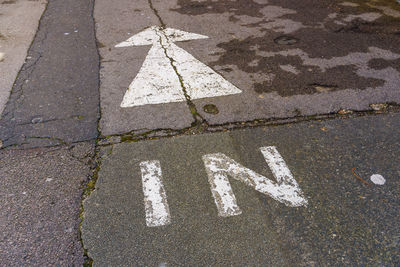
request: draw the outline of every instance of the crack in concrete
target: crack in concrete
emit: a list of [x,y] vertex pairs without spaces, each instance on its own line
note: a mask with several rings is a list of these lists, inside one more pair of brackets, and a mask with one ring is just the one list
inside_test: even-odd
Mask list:
[[[168,53],[167,48],[163,42],[163,37],[168,43],[170,38],[165,34],[164,30],[166,27],[166,25],[159,14],[157,9],[153,5],[152,0],[148,0],[150,8],[158,19],[160,23],[161,27],[161,31],[156,31],[156,33],[159,37],[160,46],[161,46],[173,69],[179,80],[181,87],[183,93],[190,111],[193,117],[194,121],[192,124],[192,127],[195,126],[199,128],[207,128],[208,124],[206,120],[201,116],[197,110],[197,108],[191,99],[184,84],[184,80],[182,76],[179,72],[175,63],[175,61]],[[160,32],[163,36],[159,35]]]
[[165,28],[166,26],[166,25],[163,21],[161,17],[158,12],[158,11],[154,6],[152,2],[152,0],[148,0],[148,3],[150,8],[154,13],[155,15],[158,19],[162,28]]
[[[187,92],[187,90],[184,84],[184,80],[182,76],[179,72],[175,63],[175,60],[170,56],[169,55],[167,49],[163,43],[163,37],[159,35],[158,30],[156,33],[160,38],[160,44],[163,50],[165,55],[169,60],[172,67],[179,80],[181,87],[183,93],[190,111],[195,121],[196,126],[197,125],[202,123],[206,123],[205,119],[199,114],[195,105],[191,100],[191,98]],[[163,30],[161,30],[162,35],[163,34],[165,39],[169,42],[169,40],[167,36]]]

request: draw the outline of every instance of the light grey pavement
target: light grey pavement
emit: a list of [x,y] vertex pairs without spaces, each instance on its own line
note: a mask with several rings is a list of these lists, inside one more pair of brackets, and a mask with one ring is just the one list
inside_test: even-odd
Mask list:
[[27,51],[32,41],[37,29],[39,22],[39,20],[48,2],[44,0],[35,1],[23,0],[18,1],[2,1],[0,4],[0,66],[0,115],[5,107],[17,75],[24,62],[27,55]]
[[[228,266],[325,266],[335,265],[358,266],[397,266],[400,262],[399,249],[400,170],[398,162],[400,155],[400,116],[396,114],[351,119],[301,123],[274,127],[264,127],[221,133],[179,137],[133,143],[123,143],[103,148],[101,154],[101,166],[95,190],[84,202],[83,240],[89,256],[94,260],[94,266],[175,266],[179,265]],[[248,168],[268,177],[273,177],[259,150],[263,146],[276,146],[303,191],[308,203],[307,207],[288,207],[240,182],[230,179],[237,202],[243,214],[225,218],[218,216],[202,158],[205,154],[222,153]],[[147,228],[141,177],[140,162],[159,159],[161,165],[163,182],[171,215],[171,225]],[[380,174],[387,180],[383,185],[374,184],[369,178],[374,174]],[[364,180],[366,185],[353,174],[353,170]]]

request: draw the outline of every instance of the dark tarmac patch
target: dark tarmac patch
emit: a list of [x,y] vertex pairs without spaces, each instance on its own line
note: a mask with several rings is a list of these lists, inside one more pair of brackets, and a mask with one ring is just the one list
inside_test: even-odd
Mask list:
[[[265,57],[261,54],[278,51],[287,51],[290,49],[300,49],[306,53],[312,58],[320,58],[321,61],[338,57],[343,57],[351,53],[361,52],[366,53],[369,46],[379,45],[376,41],[372,41],[371,38],[353,38],[347,34],[329,34],[325,32],[325,34],[303,35],[301,42],[291,45],[281,45],[276,43],[277,37],[267,34],[263,37],[250,37],[243,40],[234,39],[228,42],[219,44],[218,47],[223,48],[225,51],[217,61],[211,62],[211,66],[218,66],[235,65],[241,70],[250,74],[259,74],[264,77],[264,81],[260,82],[254,84],[254,90],[258,93],[278,92],[279,95],[284,96],[311,94],[320,92],[314,88],[313,84],[332,85],[330,91],[335,91],[349,89],[360,89],[373,88],[385,85],[384,81],[379,79],[368,78],[357,75],[357,67],[350,61],[343,65],[328,68],[324,71],[318,67],[305,64],[299,56],[292,55],[288,56],[278,55]],[[399,71],[400,64],[395,65],[397,61],[387,61],[382,59],[379,66],[391,66]],[[289,66],[294,69],[293,73],[284,70],[281,66]],[[297,37],[291,36],[289,38],[298,39]],[[289,40],[285,36],[284,41]],[[248,64],[251,62],[257,62],[254,64]],[[274,75],[272,81],[270,75]]]
[[82,190],[82,183],[86,182],[87,178],[91,173],[92,163],[89,163],[94,154],[94,142],[51,148],[40,148],[25,150],[0,150],[0,204],[2,208],[0,214],[0,258],[1,266],[82,266],[84,259],[84,254],[78,234],[78,230],[80,221],[79,212]]
[[230,1],[232,0],[223,0],[217,1],[209,0],[201,2],[192,0],[178,0],[178,4],[179,8],[171,9],[173,11],[188,15],[201,15],[206,14],[225,13],[229,12],[235,15],[245,15],[255,17],[263,17],[263,13],[260,12],[260,10],[269,4],[259,4],[254,1],[244,0]]
[[342,26],[335,25],[332,30],[335,32],[353,33],[372,34],[376,34],[380,35],[385,34],[400,35],[400,24],[398,21],[382,22],[366,22],[358,19],[353,21],[348,25]]
[[383,59],[371,59],[373,60],[369,61],[368,66],[371,68],[378,70],[384,69],[390,67],[395,69],[399,69],[400,63],[400,59],[391,61],[387,61]]

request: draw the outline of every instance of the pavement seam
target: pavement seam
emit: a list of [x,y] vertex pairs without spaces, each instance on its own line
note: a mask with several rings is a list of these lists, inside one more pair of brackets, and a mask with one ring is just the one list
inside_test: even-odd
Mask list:
[[353,111],[347,110],[344,114],[336,113],[331,113],[318,115],[302,116],[289,117],[280,119],[276,118],[268,119],[258,119],[246,121],[234,122],[226,123],[222,124],[208,125],[207,128],[200,128],[195,126],[179,129],[163,128],[144,131],[142,132],[132,131],[125,133],[103,136],[98,141],[98,146],[107,146],[120,143],[131,142],[135,142],[166,138],[189,135],[200,134],[224,132],[236,130],[260,127],[270,127],[301,123],[306,122],[325,121],[337,119],[346,119],[371,116],[376,116],[400,113],[400,105],[389,105],[385,110],[373,110]]
[[[96,142],[96,147],[127,142],[134,142],[188,135],[189,135],[224,132],[259,127],[270,127],[307,122],[320,121],[324,121],[336,119],[345,119],[370,116],[375,116],[400,113],[400,105],[394,104],[390,104],[385,110],[368,110],[356,111],[348,110],[346,114],[333,113],[305,116],[298,116],[282,118],[258,119],[220,124],[209,125],[205,128],[194,126],[179,129],[167,128],[133,130],[128,132],[108,135],[105,136],[99,133],[98,137],[92,139],[88,139],[70,142],[64,140],[59,138],[54,138],[50,136],[27,136],[25,139],[33,138],[48,139],[59,142],[56,144],[51,144],[34,147],[31,148],[46,148],[77,144],[85,142]],[[25,145],[30,143],[23,143],[19,144],[15,144],[4,147],[0,147],[0,151],[11,150],[21,150],[26,149]]]

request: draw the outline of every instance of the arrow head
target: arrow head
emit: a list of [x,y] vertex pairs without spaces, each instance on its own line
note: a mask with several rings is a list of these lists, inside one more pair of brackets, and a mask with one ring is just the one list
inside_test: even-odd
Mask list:
[[203,35],[192,33],[170,28],[164,28],[157,26],[153,26],[148,28],[141,32],[134,35],[125,41],[118,44],[114,47],[124,47],[135,46],[152,45],[161,41],[159,39],[165,40],[168,42],[175,42],[191,40],[200,39],[205,39],[209,37]]

